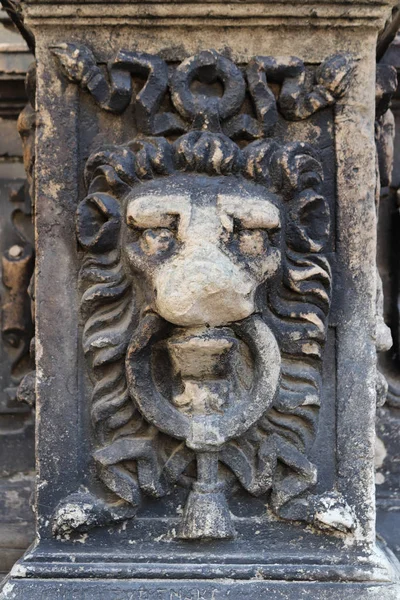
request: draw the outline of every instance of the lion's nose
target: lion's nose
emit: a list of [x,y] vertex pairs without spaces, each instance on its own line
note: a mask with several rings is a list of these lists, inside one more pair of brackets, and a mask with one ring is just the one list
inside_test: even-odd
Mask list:
[[191,326],[207,324],[214,326],[222,326],[246,318],[254,311],[254,299],[255,283],[245,271],[233,263],[231,259],[220,251],[217,247],[205,245],[202,247],[182,254],[160,269],[155,278],[156,306],[160,315],[169,322],[182,326]]

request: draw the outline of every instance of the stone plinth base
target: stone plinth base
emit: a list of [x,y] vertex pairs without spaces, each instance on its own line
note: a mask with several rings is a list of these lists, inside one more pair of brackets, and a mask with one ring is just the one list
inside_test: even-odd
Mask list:
[[315,561],[311,563],[306,557],[287,557],[258,564],[239,564],[221,554],[219,563],[163,562],[138,561],[116,560],[91,560],[88,554],[77,549],[69,554],[69,561],[65,552],[50,556],[39,546],[28,552],[14,568],[3,584],[0,600],[95,600],[229,600],[304,600],[398,600],[400,596],[399,563],[389,549],[378,549],[372,556],[338,562],[333,555],[331,563]]
[[36,598],[43,600],[90,600],[94,599],[111,600],[242,600],[290,600],[316,599],[326,600],[399,600],[400,588],[397,584],[346,583],[319,582],[291,583],[280,581],[209,581],[193,580],[189,581],[160,579],[148,580],[80,580],[57,579],[53,580],[24,580],[10,578],[3,589],[2,599],[25,600]]

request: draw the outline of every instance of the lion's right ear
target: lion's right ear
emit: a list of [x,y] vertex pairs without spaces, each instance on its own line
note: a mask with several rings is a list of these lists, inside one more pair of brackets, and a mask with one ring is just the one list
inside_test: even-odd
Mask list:
[[103,176],[105,180],[104,183],[111,189],[117,191],[116,187],[121,186],[127,186],[131,187],[137,181],[135,164],[136,164],[135,154],[126,146],[107,146],[93,153],[86,162],[84,175],[86,188],[90,190],[96,176]]
[[76,213],[76,227],[78,240],[84,249],[96,253],[108,252],[112,250],[116,247],[121,223],[121,211],[120,206],[116,199],[108,194],[99,192],[87,196],[78,206]]

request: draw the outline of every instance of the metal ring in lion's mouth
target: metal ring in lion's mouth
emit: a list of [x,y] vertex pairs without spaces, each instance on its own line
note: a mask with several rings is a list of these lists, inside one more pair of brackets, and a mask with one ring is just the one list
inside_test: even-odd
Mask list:
[[[153,313],[148,313],[141,322],[132,337],[126,357],[126,367],[129,390],[133,399],[145,419],[164,432],[175,438],[185,440],[188,446],[196,450],[203,449],[217,448],[228,440],[241,435],[260,418],[272,403],[278,384],[280,369],[280,354],[277,342],[270,329],[259,316],[255,315],[231,326],[235,335],[250,347],[254,360],[254,383],[251,390],[247,391],[220,415],[202,415],[192,418],[172,405],[169,398],[163,396],[154,384],[151,366],[151,349],[154,342],[160,340],[167,325],[159,316]],[[202,441],[195,436],[200,426],[206,437]]]

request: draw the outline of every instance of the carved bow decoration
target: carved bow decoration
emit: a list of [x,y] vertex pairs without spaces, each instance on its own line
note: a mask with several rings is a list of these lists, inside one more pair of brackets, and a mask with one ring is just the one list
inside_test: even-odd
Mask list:
[[[98,64],[91,50],[85,46],[72,43],[64,43],[51,48],[68,79],[88,91],[99,105],[105,110],[116,113],[125,112],[134,98],[134,107],[138,131],[147,135],[163,135],[180,134],[192,129],[222,132],[234,139],[254,140],[271,134],[280,114],[287,120],[295,121],[305,119],[321,109],[334,105],[345,93],[354,69],[353,59],[347,53],[328,57],[313,73],[307,70],[302,60],[294,57],[254,57],[243,71],[230,60],[214,50],[207,50],[185,60],[173,71],[169,71],[167,64],[159,57],[141,52],[119,51],[116,57],[106,65],[106,75]],[[210,87],[221,81],[223,88],[223,94],[210,96],[195,90],[197,84]],[[132,80],[133,76],[144,77],[146,81],[141,90],[135,95]],[[247,91],[254,105],[254,116],[242,110]],[[176,113],[161,110],[161,106],[169,93]],[[270,86],[271,83],[280,85],[280,91],[277,99]]]

